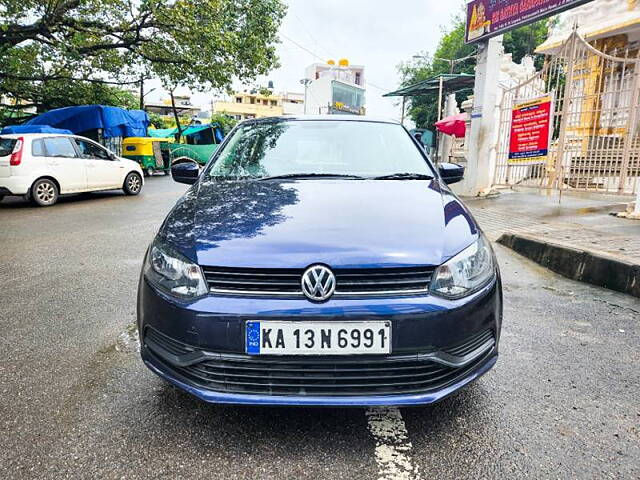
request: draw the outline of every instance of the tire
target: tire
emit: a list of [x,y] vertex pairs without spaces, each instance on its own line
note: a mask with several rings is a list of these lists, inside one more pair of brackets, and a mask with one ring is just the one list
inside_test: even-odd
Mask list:
[[138,173],[134,172],[130,172],[126,177],[123,186],[123,190],[126,195],[137,195],[140,193],[142,186],[142,178]]
[[54,205],[57,201],[59,196],[59,191],[57,186],[53,180],[46,178],[37,180],[32,186],[30,198],[34,204],[43,207]]
[[145,168],[144,171],[144,175],[148,177],[152,176],[154,172],[155,171],[151,168]]

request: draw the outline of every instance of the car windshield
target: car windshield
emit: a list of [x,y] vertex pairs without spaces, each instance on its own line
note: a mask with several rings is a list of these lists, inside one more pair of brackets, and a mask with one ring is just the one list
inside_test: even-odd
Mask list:
[[237,128],[210,170],[209,175],[213,177],[232,178],[315,177],[330,176],[349,178],[364,178],[387,177],[400,174],[399,178],[427,178],[434,175],[432,170],[406,131],[398,124],[361,121],[318,120],[288,120],[282,121],[250,123]]

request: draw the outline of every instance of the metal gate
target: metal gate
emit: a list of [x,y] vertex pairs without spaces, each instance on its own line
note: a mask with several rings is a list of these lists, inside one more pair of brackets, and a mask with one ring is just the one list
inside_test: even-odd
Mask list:
[[[500,112],[494,179],[495,185],[516,185],[572,190],[633,194],[640,185],[640,50],[623,48],[622,38],[612,37],[589,44],[575,30],[555,54],[546,58],[543,69],[531,78],[504,92]],[[520,162],[509,160],[512,109],[517,102],[548,94],[553,98],[549,147],[546,161],[535,163]]]

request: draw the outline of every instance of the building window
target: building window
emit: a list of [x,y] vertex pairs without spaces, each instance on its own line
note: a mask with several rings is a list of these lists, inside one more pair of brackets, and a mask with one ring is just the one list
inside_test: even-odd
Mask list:
[[338,102],[350,107],[359,108],[364,105],[364,92],[362,89],[337,82],[333,82],[332,89],[332,102]]
[[264,100],[263,101],[263,105],[268,105],[268,101],[266,99]]
[[276,100],[272,100],[270,101],[271,105],[272,106],[277,106],[277,102]]
[[235,99],[236,103],[242,103],[242,97],[236,97]]
[[255,97],[248,97],[250,98],[250,102],[251,104],[255,104]]
[[360,85],[361,83],[361,76],[360,72],[355,72],[355,84]]

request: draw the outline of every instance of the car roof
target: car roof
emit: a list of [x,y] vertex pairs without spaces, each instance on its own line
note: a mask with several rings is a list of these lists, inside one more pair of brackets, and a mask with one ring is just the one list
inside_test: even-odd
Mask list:
[[247,123],[277,122],[290,121],[338,121],[359,122],[395,124],[400,125],[400,122],[385,117],[381,117],[365,115],[342,115],[336,114],[334,115],[296,115],[278,116],[264,117],[244,120],[240,123],[244,124]]

